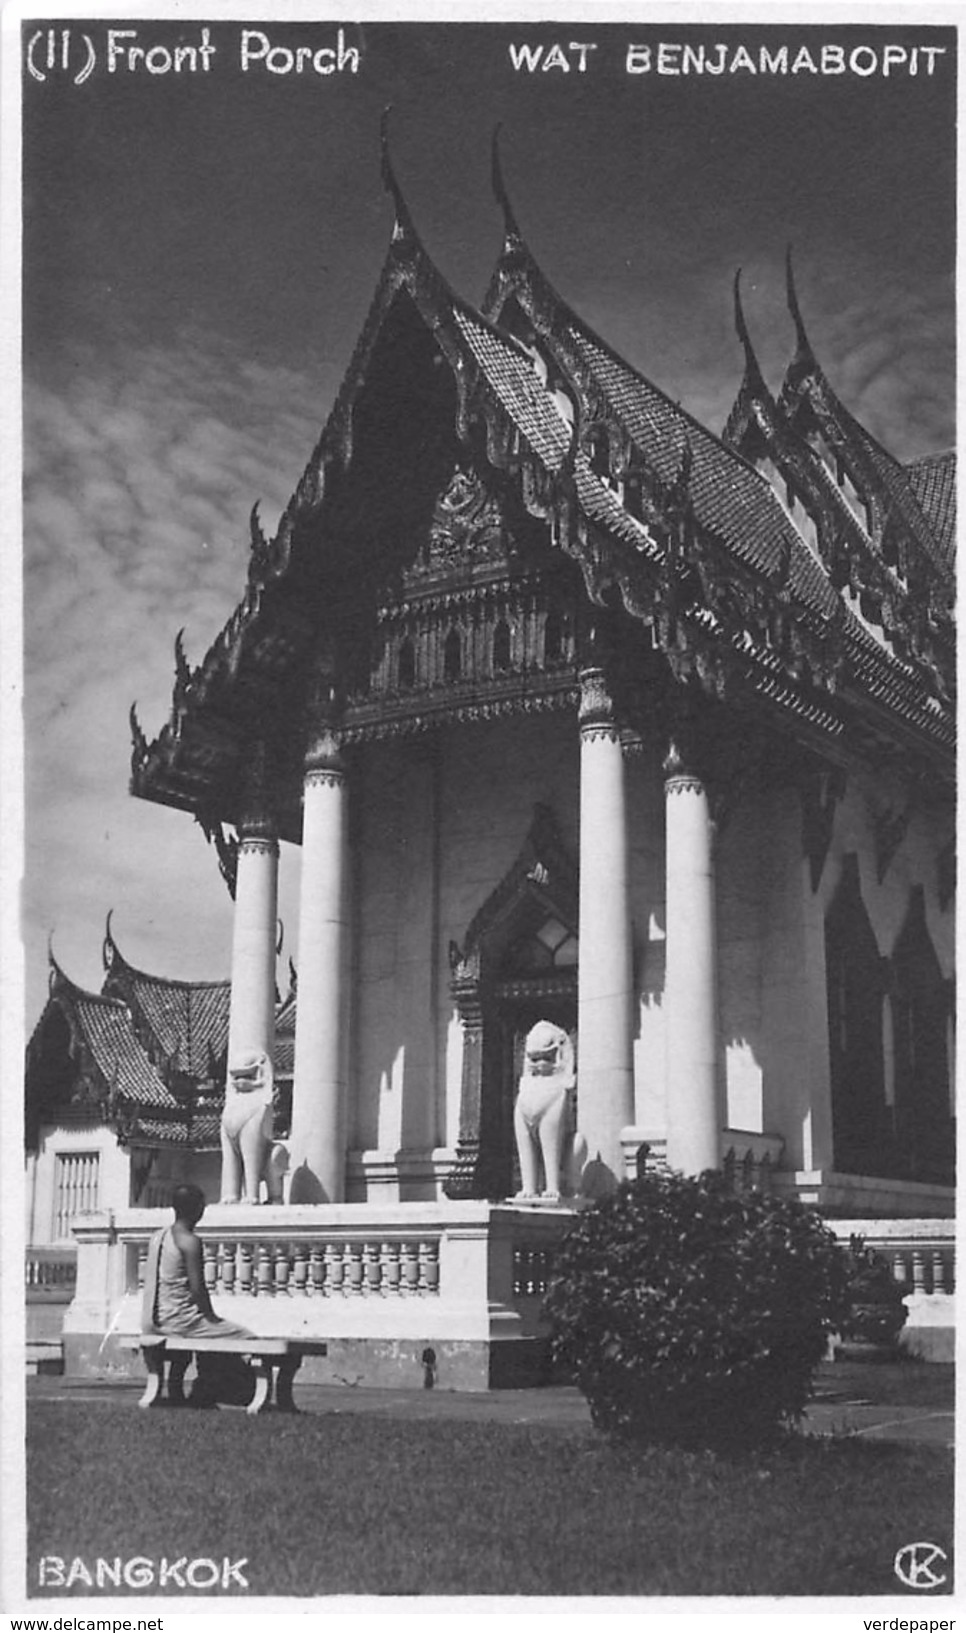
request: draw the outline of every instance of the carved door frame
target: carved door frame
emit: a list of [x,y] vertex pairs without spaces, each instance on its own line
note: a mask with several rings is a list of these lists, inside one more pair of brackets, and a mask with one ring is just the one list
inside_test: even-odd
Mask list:
[[501,1199],[511,1193],[514,1169],[511,1096],[506,1083],[507,1026],[513,1014],[545,999],[555,1007],[565,1004],[576,1022],[576,967],[508,980],[502,978],[504,957],[515,941],[549,917],[554,917],[573,935],[578,934],[578,872],[562,842],[555,820],[548,807],[538,805],[523,847],[513,865],[470,924],[462,949],[454,943],[450,945],[451,993],[464,1027],[460,1117],[456,1168],[444,1187],[448,1197]]

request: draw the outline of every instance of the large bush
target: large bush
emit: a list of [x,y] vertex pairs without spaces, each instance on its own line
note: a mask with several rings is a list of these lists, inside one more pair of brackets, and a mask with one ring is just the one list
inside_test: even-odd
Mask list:
[[551,1321],[554,1358],[568,1370],[589,1403],[594,1424],[619,1437],[689,1445],[761,1445],[801,1416],[810,1393],[813,1373],[826,1352],[828,1335],[842,1322],[846,1257],[813,1211],[762,1193],[736,1194],[721,1173],[709,1172],[695,1178],[660,1172],[629,1184],[578,1216],[558,1255],[545,1307]]

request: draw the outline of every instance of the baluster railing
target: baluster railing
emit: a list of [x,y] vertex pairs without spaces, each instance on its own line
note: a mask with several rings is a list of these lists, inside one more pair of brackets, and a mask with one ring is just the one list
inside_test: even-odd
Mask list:
[[273,1275],[272,1254],[269,1245],[261,1242],[257,1247],[256,1266],[256,1283],[254,1291],[258,1297],[270,1297],[273,1290]]
[[431,1294],[435,1294],[438,1290],[439,1284],[439,1246],[436,1240],[426,1240],[419,1243],[420,1284],[422,1289]]
[[379,1294],[382,1278],[382,1267],[380,1259],[380,1245],[376,1242],[367,1242],[364,1247],[365,1273],[365,1283],[367,1291],[371,1294]]
[[236,1281],[236,1264],[239,1245],[235,1242],[223,1242],[221,1249],[221,1287],[223,1294],[230,1296],[235,1293]]
[[325,1270],[327,1290],[334,1295],[341,1294],[344,1287],[345,1273],[344,1244],[334,1242],[326,1243],[325,1252]]
[[364,1270],[362,1244],[353,1241],[346,1244],[347,1272],[347,1290],[350,1295],[358,1295],[362,1293]]
[[420,1271],[418,1243],[411,1241],[405,1241],[402,1248],[403,1268],[403,1285],[405,1293],[414,1294],[418,1292]]

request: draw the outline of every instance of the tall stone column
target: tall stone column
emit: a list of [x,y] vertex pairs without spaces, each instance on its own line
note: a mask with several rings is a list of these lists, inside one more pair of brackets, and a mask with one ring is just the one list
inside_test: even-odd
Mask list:
[[240,818],[234,905],[228,1057],[230,1063],[243,1050],[263,1050],[273,1061],[275,1024],[275,970],[277,935],[278,865],[279,853],[277,830],[265,789],[264,762],[257,754],[251,784]]
[[670,1168],[692,1175],[720,1165],[720,1119],[717,1085],[717,990],[713,829],[706,786],[690,767],[678,745],[672,742],[666,761],[666,1007],[667,1161]]
[[349,923],[347,781],[336,734],[326,732],[314,742],[306,758],[301,862],[298,985],[291,1147],[291,1202],[340,1202],[345,1193]]
[[633,1121],[633,960],[628,888],[628,845],[623,751],[602,669],[589,667],[581,673],[578,1018],[578,1128],[587,1141],[586,1189],[596,1191],[611,1188],[624,1177],[620,1134]]

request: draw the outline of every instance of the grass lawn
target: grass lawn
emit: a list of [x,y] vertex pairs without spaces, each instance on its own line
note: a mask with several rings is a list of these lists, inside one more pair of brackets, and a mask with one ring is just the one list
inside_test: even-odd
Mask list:
[[247,1558],[246,1574],[252,1595],[411,1594],[866,1595],[900,1592],[891,1566],[898,1547],[928,1537],[952,1554],[953,1456],[942,1447],[881,1444],[858,1439],[796,1441],[783,1452],[732,1463],[681,1451],[613,1451],[593,1429],[323,1413],[249,1420],[242,1412],[138,1411],[132,1403],[35,1400],[28,1410],[28,1490],[30,1593],[36,1594],[40,1556],[80,1557],[92,1567],[97,1558]]

